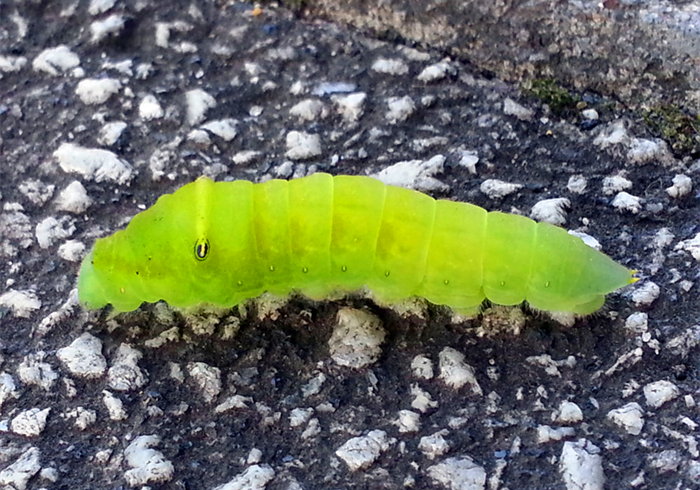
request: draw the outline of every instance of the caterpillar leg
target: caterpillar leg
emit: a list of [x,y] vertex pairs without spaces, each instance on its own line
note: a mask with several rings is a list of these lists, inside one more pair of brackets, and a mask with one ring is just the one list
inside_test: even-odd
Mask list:
[[605,295],[601,295],[594,297],[594,299],[585,303],[579,304],[572,308],[572,312],[578,315],[588,315],[593,313],[602,307],[605,301]]
[[457,322],[465,320],[472,319],[478,316],[482,311],[482,307],[480,303],[479,305],[467,307],[452,308],[453,314],[453,322]]

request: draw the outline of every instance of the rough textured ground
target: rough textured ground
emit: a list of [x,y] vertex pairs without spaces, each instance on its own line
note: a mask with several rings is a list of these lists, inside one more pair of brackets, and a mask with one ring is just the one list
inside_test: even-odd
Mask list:
[[634,106],[645,107],[655,104],[678,104],[696,113],[700,110],[700,75],[697,62],[700,43],[700,7],[693,1],[643,0],[570,0],[561,2],[508,0],[490,2],[449,0],[434,1],[390,0],[380,2],[319,0],[298,1],[288,0],[291,5],[303,4],[307,11],[391,38],[433,47],[471,64],[476,68],[496,73],[499,77],[515,81],[551,77],[568,86],[607,94]]
[[[393,488],[508,489],[696,488],[700,482],[700,454],[697,446],[700,243],[699,162],[671,150],[614,101],[588,94],[563,119],[510,84],[484,77],[436,52],[415,50],[271,8],[256,12],[251,5],[195,2],[164,8],[147,3],[106,1],[0,4],[0,278],[0,349],[0,485],[18,489],[139,487],[205,489]],[[445,309],[419,303],[390,310],[362,297],[320,302],[297,298],[278,303],[266,298],[226,313],[180,313],[160,304],[112,318],[105,312],[87,313],[76,305],[74,287],[80,259],[96,237],[108,235],[162,195],[203,174],[221,180],[301,177],[315,171],[382,176],[440,197],[472,202],[487,208],[567,221],[565,227],[591,236],[616,260],[640,271],[641,282],[611,297],[603,311],[568,326],[545,315],[518,308],[492,308],[476,319],[459,322]],[[569,199],[565,212],[549,200]]]

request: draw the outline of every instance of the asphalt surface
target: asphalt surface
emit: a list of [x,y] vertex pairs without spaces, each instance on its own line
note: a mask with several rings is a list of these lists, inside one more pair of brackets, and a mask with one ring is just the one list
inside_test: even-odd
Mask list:
[[[125,3],[107,1],[0,4],[0,278],[0,487],[18,489],[111,489],[133,487],[204,489],[300,489],[391,488],[508,489],[697,488],[700,482],[700,455],[697,445],[700,240],[699,163],[691,156],[675,152],[617,100],[582,91],[576,105],[557,113],[513,85],[484,75],[438,52],[371,37],[324,21],[298,18],[284,9],[235,3]],[[446,309],[418,301],[392,308],[360,295],[315,302],[302,297],[261,299],[226,312],[180,312],[158,303],[116,317],[107,311],[87,312],[77,304],[75,287],[80,261],[97,237],[109,235],[162,195],[204,174],[219,180],[300,177],[315,172],[370,175],[446,198],[555,222],[581,234],[620,263],[639,271],[640,282],[610,296],[601,313],[573,320],[517,307],[491,307],[474,319],[456,318]]]

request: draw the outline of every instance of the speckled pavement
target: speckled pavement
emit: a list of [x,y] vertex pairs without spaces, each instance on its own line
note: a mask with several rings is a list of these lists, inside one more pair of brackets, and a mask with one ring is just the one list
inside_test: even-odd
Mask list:
[[[283,8],[236,3],[193,2],[164,6],[144,1],[65,1],[0,5],[0,329],[0,489],[103,489],[134,488],[311,490],[360,488],[457,489],[693,489],[700,485],[700,453],[697,447],[700,241],[697,156],[673,149],[614,98],[583,91],[565,112],[556,111],[512,85],[430,49],[380,39],[314,18],[301,19]],[[578,320],[515,307],[491,307],[474,319],[458,318],[446,309],[417,300],[389,308],[361,295],[323,300],[264,297],[228,311],[175,311],[161,303],[119,316],[82,310],[74,288],[80,262],[97,237],[109,235],[161,196],[204,174],[219,180],[301,177],[316,172],[370,175],[427,193],[561,224],[639,274],[640,282],[610,296],[602,312]]]

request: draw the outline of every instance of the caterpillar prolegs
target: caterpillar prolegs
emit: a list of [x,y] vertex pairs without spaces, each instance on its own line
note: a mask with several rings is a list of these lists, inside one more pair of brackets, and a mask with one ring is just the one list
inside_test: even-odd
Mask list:
[[257,185],[247,181],[217,182],[204,177],[160,198],[152,207],[136,215],[125,229],[98,241],[82,263],[78,284],[80,301],[88,308],[100,308],[110,303],[116,311],[132,311],[145,302],[167,301],[171,306],[186,307],[205,302],[227,308],[267,291],[283,296],[295,290],[318,300],[338,290],[352,291],[367,286],[379,300],[390,303],[414,296],[458,309],[477,308],[486,298],[495,304],[514,305],[526,301],[537,309],[587,314],[599,309],[608,293],[635,281],[632,272],[558,227],[516,215],[487,211],[472,204],[434,199],[424,193],[384,184],[370,177],[337,176],[320,173],[291,181],[271,180]]

